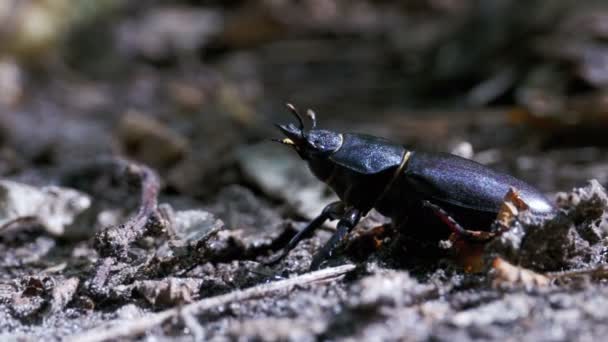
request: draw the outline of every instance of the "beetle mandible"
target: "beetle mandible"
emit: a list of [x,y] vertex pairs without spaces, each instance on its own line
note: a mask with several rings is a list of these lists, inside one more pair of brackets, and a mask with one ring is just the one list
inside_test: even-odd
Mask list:
[[[328,185],[338,196],[340,200],[330,204],[302,230],[292,238],[282,252],[266,263],[271,264],[281,260],[303,239],[309,236],[327,220],[339,220],[337,230],[327,243],[313,257],[311,269],[317,269],[334,251],[339,244],[364,216],[373,208],[391,220],[394,226],[403,231],[412,228],[424,229],[427,235],[439,240],[449,234],[448,226],[454,231],[467,231],[461,227],[487,232],[499,211],[505,195],[511,187],[517,188],[520,197],[534,213],[548,215],[555,211],[554,207],[540,191],[523,181],[470,160],[446,153],[432,153],[408,150],[403,146],[383,138],[358,133],[338,133],[327,130],[317,129],[316,115],[310,108],[306,113],[312,123],[311,129],[306,130],[301,116],[293,104],[286,105],[297,120],[298,124],[276,125],[285,136],[283,140],[274,140],[294,148],[301,158],[305,160],[313,174]],[[425,227],[411,227],[406,222],[421,222]]]

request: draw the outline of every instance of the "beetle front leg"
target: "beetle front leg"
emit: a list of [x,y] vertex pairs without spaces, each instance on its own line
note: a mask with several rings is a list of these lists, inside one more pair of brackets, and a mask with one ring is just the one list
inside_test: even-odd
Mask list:
[[352,208],[346,212],[346,213],[340,220],[337,227],[337,230],[327,243],[323,246],[321,250],[314,255],[310,268],[310,270],[317,270],[325,260],[332,256],[333,253],[338,246],[344,239],[346,236],[356,225],[360,221],[361,213],[358,209]]
[[282,252],[264,263],[264,264],[271,265],[276,263],[286,257],[289,252],[295,248],[300,241],[312,235],[312,233],[322,225],[329,219],[334,220],[339,218],[344,215],[345,207],[342,201],[338,201],[328,204],[323,210],[320,215],[319,215],[314,219],[303,229],[292,238]]

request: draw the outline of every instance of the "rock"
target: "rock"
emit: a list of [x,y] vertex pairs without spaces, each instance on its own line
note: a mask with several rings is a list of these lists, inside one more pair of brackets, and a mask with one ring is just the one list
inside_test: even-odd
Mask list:
[[80,282],[78,278],[74,277],[60,281],[56,284],[53,289],[51,295],[51,306],[50,310],[52,314],[62,310],[72,301],[75,294],[78,288]]
[[177,239],[184,240],[197,240],[207,235],[211,231],[221,228],[224,224],[221,220],[209,212],[201,210],[185,210],[176,212],[172,218],[173,229]]
[[72,224],[78,215],[90,207],[91,203],[91,199],[88,195],[72,189],[54,186],[37,188],[24,184],[6,180],[0,180],[0,226],[22,218],[34,218],[42,224],[49,233],[56,236],[60,236],[64,234],[66,227]]
[[187,210],[174,212],[170,211],[173,234],[173,238],[169,242],[169,248],[178,255],[189,253],[192,249],[197,247],[200,243],[212,234],[224,228],[224,222],[209,212],[202,210]]
[[237,154],[238,163],[245,176],[257,185],[268,195],[285,201],[299,214],[308,219],[316,217],[327,204],[337,200],[337,196],[330,192],[327,186],[312,175],[305,162],[299,159],[296,154],[283,146],[267,143],[241,148]]
[[189,278],[177,278],[170,277],[160,280],[148,280],[135,282],[134,289],[139,293],[152,305],[157,307],[172,306],[188,303],[197,298],[199,293],[200,287],[203,282],[201,279]]
[[122,151],[128,156],[156,168],[167,168],[173,166],[178,162],[184,158],[188,147],[188,142],[186,138],[175,132],[161,122],[150,116],[134,111],[128,111],[124,116],[118,126],[117,134]]
[[145,12],[142,16],[126,22],[119,29],[119,38],[122,42],[123,49],[128,49],[127,53],[139,55],[154,61],[160,61],[187,53],[192,53],[206,44],[216,34],[223,28],[223,18],[218,11],[208,10],[192,7],[184,7],[172,6],[170,7],[156,7]]

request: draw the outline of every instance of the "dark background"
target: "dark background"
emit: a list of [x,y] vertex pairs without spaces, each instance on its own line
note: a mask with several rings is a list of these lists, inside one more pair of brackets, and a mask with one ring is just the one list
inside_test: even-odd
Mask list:
[[415,148],[450,151],[463,147],[467,156],[521,176],[550,192],[568,188],[594,177],[606,184],[605,126],[607,121],[608,49],[608,10],[603,1],[418,0],[412,1],[348,1],[326,0],[280,1],[131,1],[109,0],[73,3],[66,0],[10,1],[0,9],[1,64],[0,71],[0,144],[2,154],[0,176],[36,178],[43,169],[108,154],[121,154],[151,164],[167,176],[167,185],[176,192],[201,197],[215,193],[222,185],[242,181],[234,172],[232,155],[236,148],[275,136],[271,122],[292,120],[282,105],[286,102],[316,110],[321,126],[339,130],[355,130],[386,136]]

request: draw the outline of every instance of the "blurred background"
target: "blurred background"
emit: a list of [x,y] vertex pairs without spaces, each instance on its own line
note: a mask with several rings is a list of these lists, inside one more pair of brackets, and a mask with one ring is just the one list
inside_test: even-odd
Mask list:
[[271,123],[293,120],[283,105],[289,101],[301,109],[314,108],[322,127],[343,131],[357,131],[388,137],[416,149],[452,152],[516,175],[550,193],[583,184],[587,179],[596,178],[605,186],[608,181],[608,47],[608,5],[605,1],[475,0],[275,0],[255,1],[1,0],[0,11],[0,176],[37,184],[53,182],[58,170],[103,156],[122,155],[151,165],[161,173],[166,193],[207,200],[228,184],[237,183],[264,190],[269,185],[265,168],[290,162],[294,155],[267,140],[278,135]]

